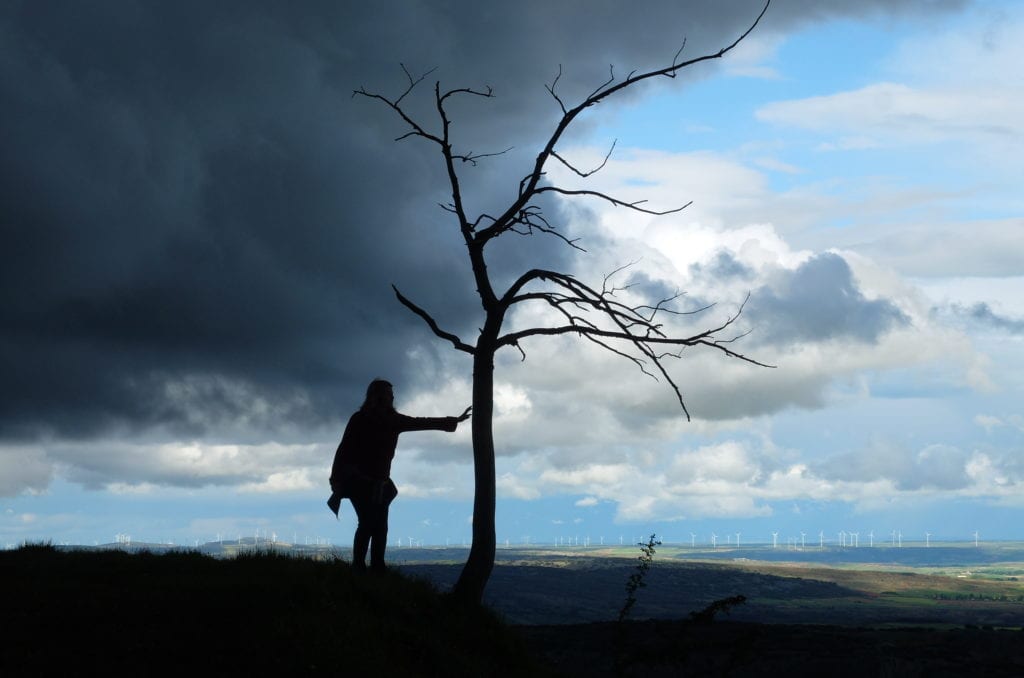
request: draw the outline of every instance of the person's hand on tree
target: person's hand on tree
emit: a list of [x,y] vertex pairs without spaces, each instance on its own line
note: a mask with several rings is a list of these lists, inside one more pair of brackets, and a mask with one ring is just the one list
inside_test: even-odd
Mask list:
[[466,408],[464,412],[457,418],[457,422],[461,423],[461,422],[465,421],[470,418],[471,414],[472,406]]

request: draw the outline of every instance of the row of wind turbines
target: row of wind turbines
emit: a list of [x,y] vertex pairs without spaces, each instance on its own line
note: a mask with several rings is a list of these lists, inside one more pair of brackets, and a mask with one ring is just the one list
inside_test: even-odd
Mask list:
[[[835,545],[842,547],[849,547],[856,548],[860,546],[860,532],[839,530]],[[807,548],[807,532],[800,531],[798,540],[796,536],[787,536],[785,546],[796,549],[798,541],[800,548]],[[890,533],[889,543],[893,547],[899,548],[903,546],[903,532],[898,529],[893,529]],[[725,535],[725,546],[737,547],[741,545],[741,531]],[[711,531],[709,542],[714,549],[719,547],[719,535]],[[772,548],[779,548],[779,531],[771,531],[772,541]],[[825,534],[822,529],[818,534],[818,548],[824,548],[826,544]],[[875,547],[875,534],[873,530],[867,533],[869,547]],[[933,533],[925,531],[925,548],[930,547]],[[697,533],[691,532],[691,547],[696,548]],[[976,529],[973,534],[975,548],[979,546],[979,533]],[[734,533],[735,541],[731,539]]]
[[[817,547],[823,549],[827,544],[843,548],[860,548],[860,532],[841,530],[837,532],[835,542],[827,538],[823,529],[817,533]],[[715,550],[721,546],[735,548],[743,545],[741,532],[720,534],[712,531],[706,541],[702,540],[700,546],[711,545]],[[554,538],[553,545],[557,547],[585,547],[610,545],[603,536],[593,541],[590,536],[560,537]],[[868,547],[886,543],[895,548],[903,548],[904,536],[901,529],[892,529],[888,536],[888,540],[878,539],[872,529],[866,534]],[[279,543],[276,532],[256,528],[252,541],[254,545],[275,545]],[[786,536],[783,548],[808,548],[807,532],[801,531],[798,538],[795,534]],[[409,537],[405,539],[399,537],[393,545],[399,548],[422,548],[426,545],[424,541]],[[319,536],[315,538],[305,537],[303,541],[305,545],[328,546],[332,545],[331,539]],[[113,541],[120,546],[130,547],[134,543],[131,535],[118,532]],[[231,540],[218,533],[213,543],[228,544],[233,542],[241,545],[243,541],[241,533]],[[779,548],[780,531],[771,531],[771,549]],[[697,548],[699,534],[690,531],[690,547]],[[924,547],[931,547],[932,532],[925,531],[924,536]],[[980,545],[980,534],[976,529],[972,534],[975,548]],[[521,538],[521,545],[542,545],[532,543],[529,536]],[[634,543],[646,543],[646,537],[634,537]],[[626,544],[626,537],[620,534],[618,541],[620,546]],[[747,541],[748,546],[767,544],[767,542]],[[506,538],[503,545],[509,549],[513,544]],[[452,539],[445,539],[445,547],[452,547]],[[292,540],[292,544],[299,544],[297,533]],[[467,541],[463,538],[462,547],[468,547]],[[812,534],[811,547],[815,546]],[[672,543],[667,540],[662,541],[666,544]],[[200,545],[197,539],[194,546]]]

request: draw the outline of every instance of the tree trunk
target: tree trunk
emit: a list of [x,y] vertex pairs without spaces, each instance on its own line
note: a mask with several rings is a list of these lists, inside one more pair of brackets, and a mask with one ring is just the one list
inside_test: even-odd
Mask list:
[[496,333],[489,337],[486,325],[477,344],[474,358],[472,436],[475,482],[471,551],[463,570],[453,590],[454,596],[468,602],[480,603],[494,564],[496,544],[495,518],[496,502],[495,452],[493,436],[493,388]]

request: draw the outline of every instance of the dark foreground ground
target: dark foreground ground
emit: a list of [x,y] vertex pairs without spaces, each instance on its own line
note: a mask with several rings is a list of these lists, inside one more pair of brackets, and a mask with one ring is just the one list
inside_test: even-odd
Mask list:
[[637,676],[823,676],[831,678],[862,676],[891,676],[901,678],[987,676],[1024,677],[1024,631],[968,629],[940,630],[908,629],[870,629],[814,625],[775,625],[725,621],[704,625],[662,620],[629,623],[622,628],[616,623],[546,626],[524,626],[517,629],[536,659],[557,675],[572,677]]
[[[662,557],[654,560],[625,625],[615,622],[625,599],[624,584],[635,569],[636,558],[540,556],[533,553],[519,560],[498,562],[487,589],[487,603],[513,624],[535,658],[560,676],[775,676],[779,675],[846,676],[1024,676],[1024,586],[1015,575],[982,580],[932,575],[903,563],[890,563],[887,569],[826,567],[818,563],[771,563],[740,559],[730,562],[683,562]],[[427,579],[443,590],[458,577],[459,565],[407,563],[400,568],[411,576]],[[691,617],[718,601],[740,595],[746,599],[700,624]]]
[[[917,628],[863,628],[858,617],[842,617],[872,600],[853,578],[847,584],[698,565],[662,569],[639,594],[628,622],[546,623],[537,620],[615,619],[629,561],[536,566],[504,565],[496,570],[490,595],[505,600],[508,612],[458,605],[441,592],[455,565],[432,570],[405,567],[382,576],[354,573],[344,561],[254,553],[233,559],[217,559],[193,553],[62,552],[45,546],[0,553],[0,676],[159,675],[597,676],[899,676],[1024,676],[1024,631],[987,624],[924,628],[920,602],[916,579],[882,578],[885,588],[904,587]],[[831,609],[832,618],[851,625],[756,623],[743,618],[766,614],[775,605],[794,605],[787,614]],[[1012,619],[1022,607],[1009,600],[972,601],[963,611],[981,618]],[[700,611],[711,600],[743,591],[751,597],[729,613],[696,619],[687,611]],[[901,609],[908,603],[880,597],[874,615]],[[987,585],[973,590],[990,596],[1004,589]],[[536,620],[528,625],[514,620],[532,615]],[[673,618],[644,619],[655,612]],[[439,579],[433,584],[425,581],[427,572]]]

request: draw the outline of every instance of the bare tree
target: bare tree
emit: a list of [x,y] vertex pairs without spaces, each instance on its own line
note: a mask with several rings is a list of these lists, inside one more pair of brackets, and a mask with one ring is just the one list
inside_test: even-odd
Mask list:
[[[671,387],[688,421],[689,417],[681,391],[663,364],[668,357],[680,357],[681,348],[704,346],[736,359],[767,367],[729,347],[741,335],[726,334],[742,311],[742,307],[722,322],[690,336],[674,336],[665,329],[661,316],[700,313],[710,307],[683,312],[672,309],[673,297],[652,304],[632,305],[620,301],[608,275],[598,288],[560,271],[529,269],[502,292],[493,288],[484,253],[489,242],[507,233],[553,235],[576,249],[580,248],[547,220],[537,200],[546,194],[593,198],[653,216],[682,211],[687,205],[661,211],[647,208],[643,201],[629,202],[595,190],[565,188],[546,181],[546,167],[553,159],[584,179],[603,168],[609,156],[596,168],[585,172],[572,164],[555,150],[569,126],[587,109],[642,81],[658,77],[674,78],[681,69],[725,55],[751,33],[767,10],[770,0],[748,29],[729,45],[713,53],[681,61],[682,47],[667,67],[632,74],[620,81],[613,74],[578,104],[569,108],[557,91],[561,71],[546,88],[562,112],[561,118],[538,154],[532,169],[520,181],[517,196],[498,216],[484,213],[472,216],[466,211],[458,168],[501,153],[472,154],[455,149],[449,134],[448,104],[456,97],[492,98],[491,87],[443,89],[438,81],[434,87],[434,102],[440,129],[431,131],[408,113],[403,101],[430,73],[415,77],[403,66],[408,86],[394,98],[360,88],[352,94],[379,101],[393,111],[409,129],[395,140],[421,138],[436,145],[441,154],[451,191],[451,203],[442,206],[456,219],[466,246],[483,311],[483,320],[475,344],[441,328],[433,316],[394,288],[398,301],[424,320],[435,335],[473,357],[472,431],[475,483],[471,552],[453,591],[458,597],[479,602],[493,567],[496,546],[495,519],[496,502],[495,453],[492,422],[495,353],[505,347],[516,347],[522,354],[521,341],[536,336],[574,334],[635,363],[646,375],[660,374]],[[546,304],[561,320],[556,324],[502,333],[504,322],[513,308],[527,304]]]

